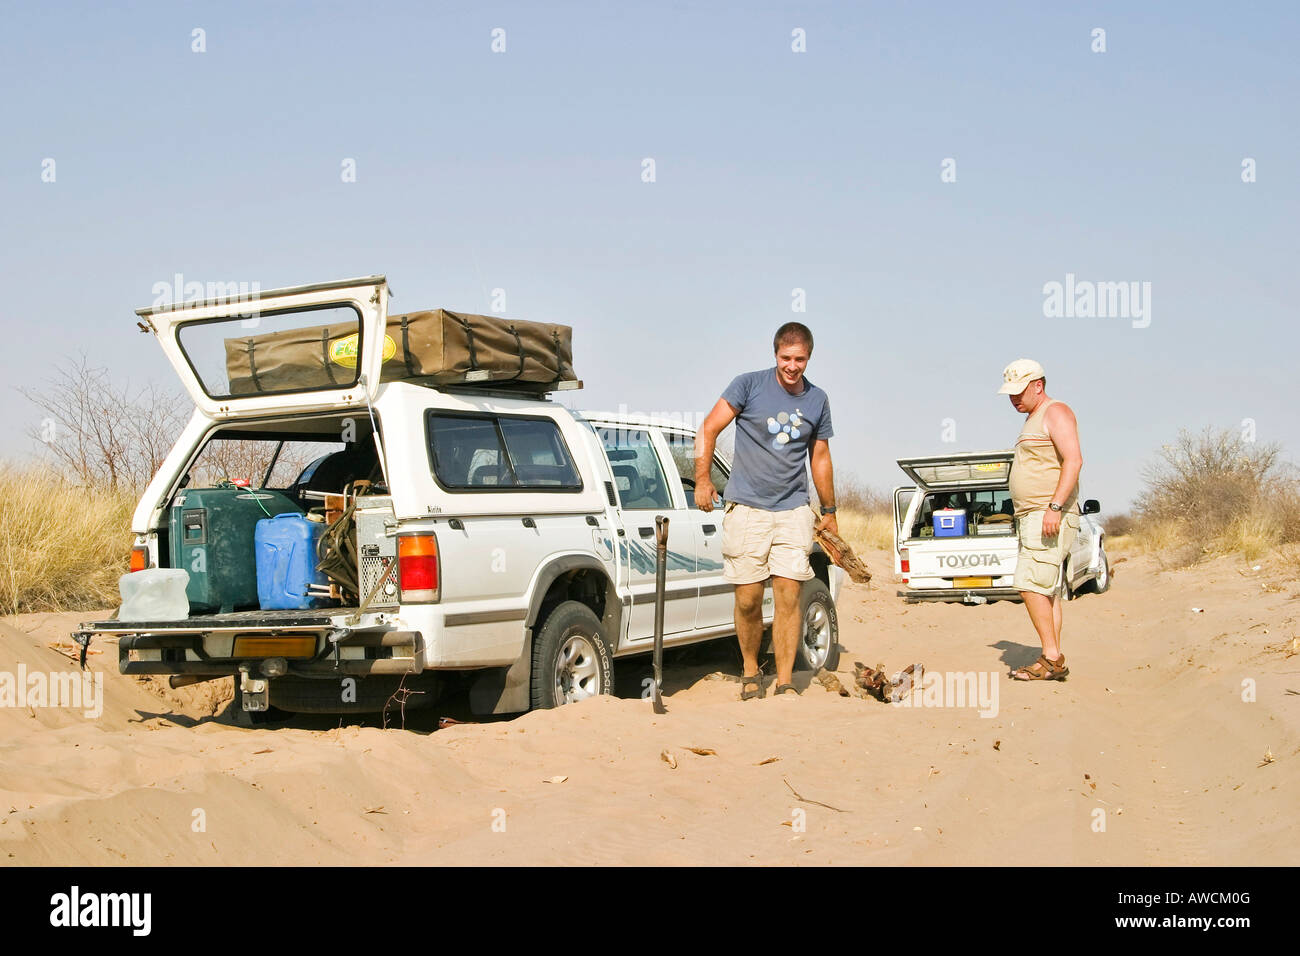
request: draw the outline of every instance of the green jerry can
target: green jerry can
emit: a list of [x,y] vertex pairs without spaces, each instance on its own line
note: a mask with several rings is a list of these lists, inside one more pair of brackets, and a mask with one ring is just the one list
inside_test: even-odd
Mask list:
[[186,490],[174,501],[169,518],[171,567],[187,570],[189,577],[187,592],[191,614],[212,614],[259,608],[255,552],[255,527],[258,520],[288,512],[303,513],[302,509],[289,497],[275,490],[229,487]]

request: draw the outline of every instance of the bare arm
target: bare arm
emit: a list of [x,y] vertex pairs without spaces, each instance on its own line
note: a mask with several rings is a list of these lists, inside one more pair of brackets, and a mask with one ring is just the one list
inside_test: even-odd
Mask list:
[[695,501],[698,508],[705,512],[712,511],[716,491],[711,481],[710,472],[718,435],[733,421],[738,411],[724,399],[720,398],[697,431],[695,443]]
[[[811,468],[814,485],[823,508],[834,506],[835,498],[833,487],[833,468],[828,439],[817,439],[810,451]],[[821,527],[838,534],[836,515],[825,515],[820,522]]]
[[[1075,490],[1083,463],[1077,429],[1077,421],[1071,409],[1063,403],[1057,401],[1045,412],[1044,423],[1046,430],[1062,460],[1061,473],[1052,501],[1063,504]],[[1049,536],[1059,528],[1060,516],[1049,510],[1044,519],[1043,534]]]

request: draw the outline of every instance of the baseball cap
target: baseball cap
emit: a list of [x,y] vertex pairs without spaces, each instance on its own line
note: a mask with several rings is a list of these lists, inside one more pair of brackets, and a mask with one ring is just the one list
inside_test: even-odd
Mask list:
[[1004,383],[999,390],[999,394],[1017,395],[1024,391],[1031,382],[1037,379],[1045,378],[1045,372],[1039,363],[1031,359],[1017,359],[1004,368],[1003,377]]

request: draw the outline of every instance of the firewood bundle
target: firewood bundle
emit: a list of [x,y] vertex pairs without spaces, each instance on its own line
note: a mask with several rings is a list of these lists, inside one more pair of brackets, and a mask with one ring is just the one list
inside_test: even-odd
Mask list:
[[884,702],[897,702],[911,693],[913,689],[921,685],[924,672],[924,665],[920,663],[913,663],[891,677],[886,675],[883,663],[873,668],[856,661],[854,665],[855,685],[861,692],[860,696],[869,696]]

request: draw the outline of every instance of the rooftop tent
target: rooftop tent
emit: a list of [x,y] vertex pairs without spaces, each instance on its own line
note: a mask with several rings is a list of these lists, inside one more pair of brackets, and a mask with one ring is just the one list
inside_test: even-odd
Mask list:
[[[576,380],[572,362],[572,329],[568,326],[514,320],[439,309],[388,316],[383,346],[382,381],[417,380],[434,384],[489,384],[500,387],[516,384],[532,387]],[[330,387],[354,381],[360,340],[357,322],[341,322],[224,339],[225,361],[231,396],[236,396]]]

